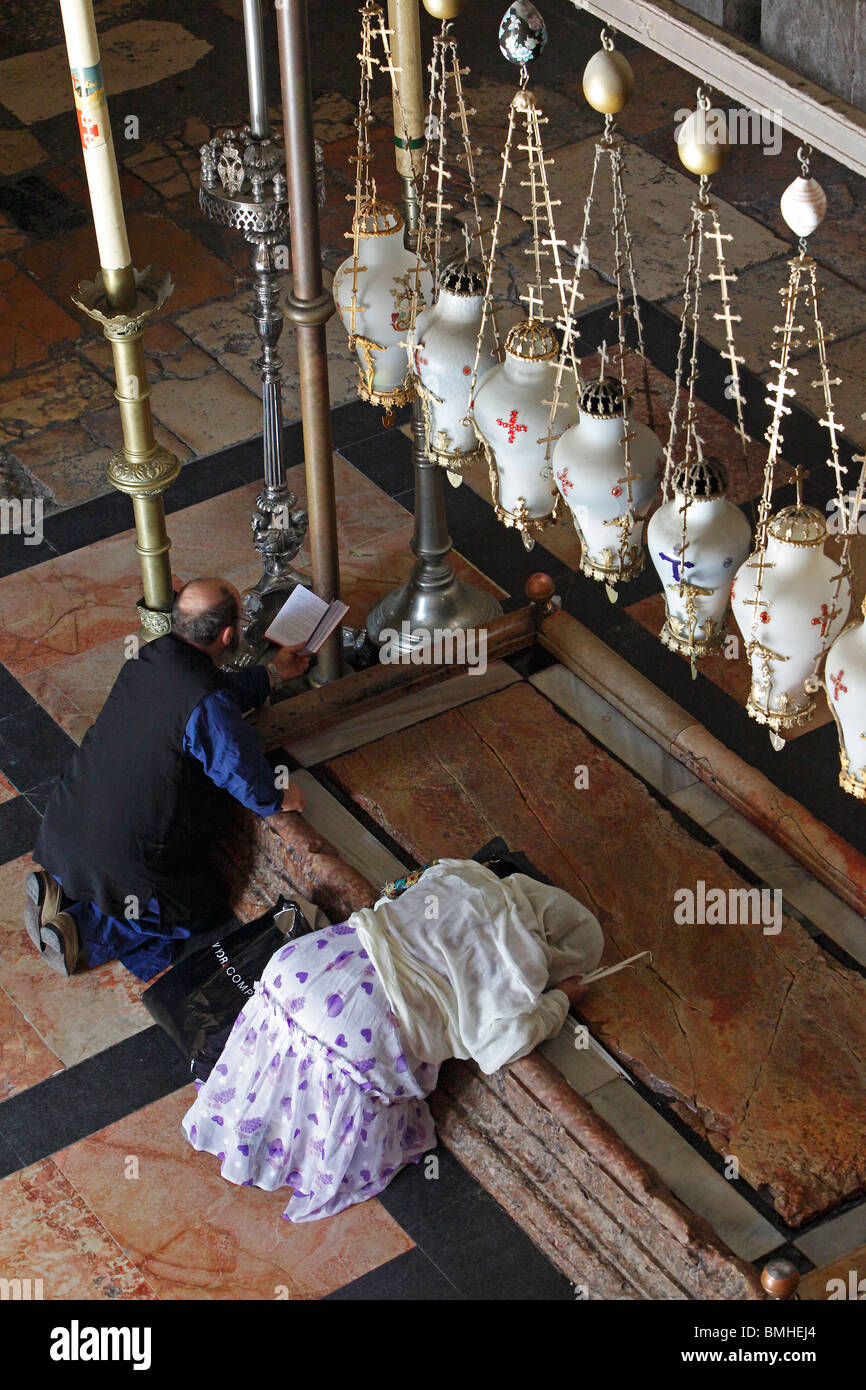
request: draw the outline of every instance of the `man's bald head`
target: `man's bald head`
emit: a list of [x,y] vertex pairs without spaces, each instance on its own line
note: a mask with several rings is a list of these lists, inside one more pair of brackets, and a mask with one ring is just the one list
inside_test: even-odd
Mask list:
[[240,596],[236,588],[225,580],[208,577],[194,579],[182,587],[175,597],[172,612],[172,631],[178,637],[201,650],[207,650],[222,638],[226,629],[235,629],[240,613]]

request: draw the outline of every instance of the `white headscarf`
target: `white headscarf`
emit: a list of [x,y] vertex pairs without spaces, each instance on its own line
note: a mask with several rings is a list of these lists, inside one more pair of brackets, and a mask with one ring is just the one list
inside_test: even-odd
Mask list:
[[600,960],[604,944],[600,925],[592,913],[569,894],[517,873],[501,881],[492,871],[472,860],[441,860],[396,900],[381,899],[373,908],[362,909],[350,918],[380,977],[408,1045],[419,1059],[437,1064],[449,1057],[472,1058],[488,1073],[531,1051],[538,1043],[560,1029],[570,1006],[564,993],[550,987],[569,976],[591,972]]

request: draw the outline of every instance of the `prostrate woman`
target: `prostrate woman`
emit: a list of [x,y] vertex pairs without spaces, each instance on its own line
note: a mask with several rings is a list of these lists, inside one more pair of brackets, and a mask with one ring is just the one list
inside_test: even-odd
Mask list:
[[236,1184],[293,1188],[284,1216],[295,1223],[329,1215],[380,1193],[398,1170],[436,1145],[433,1121],[425,1099],[435,1087],[440,1064],[449,1057],[474,1059],[487,1074],[522,1056],[559,1031],[580,989],[580,977],[594,971],[604,948],[598,919],[569,894],[517,873],[503,879],[473,860],[441,860],[428,868],[396,899],[385,897],[341,923],[281,948],[269,963],[253,997],[241,1012],[219,1061],[182,1122],[185,1135],[196,1149],[218,1155],[223,1176]]

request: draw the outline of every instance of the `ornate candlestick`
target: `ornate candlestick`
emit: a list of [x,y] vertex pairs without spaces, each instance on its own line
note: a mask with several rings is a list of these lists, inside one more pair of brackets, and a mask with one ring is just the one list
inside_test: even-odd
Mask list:
[[205,215],[219,224],[238,230],[251,245],[250,264],[254,282],[253,318],[262,349],[258,362],[262,382],[264,487],[258,495],[251,520],[254,544],[264,563],[261,579],[244,597],[243,645],[233,665],[242,666],[258,659],[267,645],[263,634],[286,597],[298,583],[310,584],[309,578],[296,571],[291,563],[304,541],[308,524],[307,511],[296,507],[296,496],[287,487],[282,410],[282,362],[277,350],[283,326],[275,248],[288,238],[290,219],[284,155],[268,123],[265,81],[261,0],[244,0],[244,19],[251,122],[236,132],[230,128],[201,147],[200,205]]
[[143,272],[135,271],[131,262],[91,0],[62,0],[61,8],[101,267],[93,282],[80,283],[74,302],[101,325],[112,348],[124,446],[108,463],[108,480],[132,498],[144,593],[138,607],[143,641],[169,632],[173,595],[169,549],[162,494],[181,469],[177,457],[155,443],[144,354],[141,338],[148,317],[160,309],[173,288],[170,276],[150,266]]

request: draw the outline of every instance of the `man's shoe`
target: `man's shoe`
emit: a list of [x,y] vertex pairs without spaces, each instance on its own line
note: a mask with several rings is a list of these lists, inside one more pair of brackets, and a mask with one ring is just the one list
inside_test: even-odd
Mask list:
[[25,897],[24,920],[28,934],[36,949],[42,952],[44,948],[41,939],[42,924],[51,920],[61,911],[63,893],[61,885],[49,874],[42,870],[36,870],[28,876],[25,886]]
[[71,914],[67,912],[61,912],[41,927],[41,948],[43,960],[54,970],[64,976],[70,976],[75,972],[80,954],[80,942],[76,924]]

